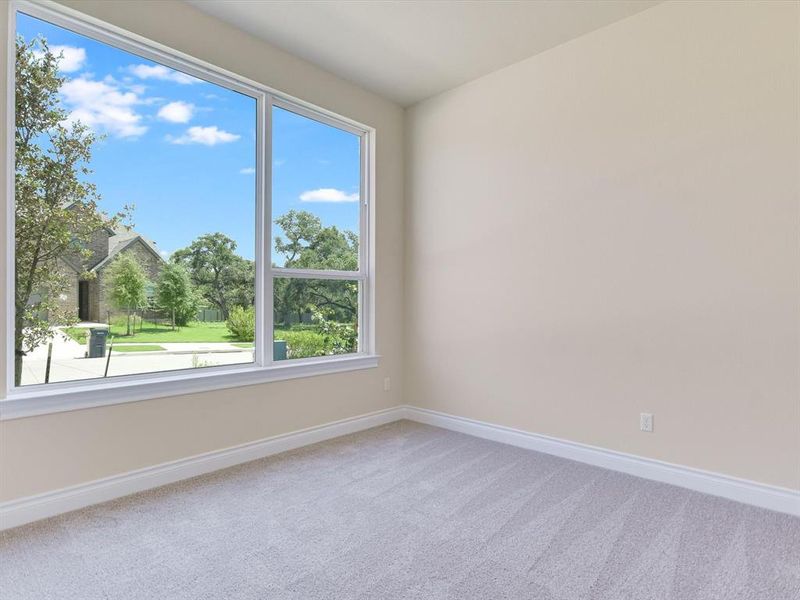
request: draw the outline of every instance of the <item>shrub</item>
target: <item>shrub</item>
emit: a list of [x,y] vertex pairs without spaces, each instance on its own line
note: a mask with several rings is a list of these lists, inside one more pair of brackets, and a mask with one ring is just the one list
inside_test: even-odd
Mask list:
[[286,341],[287,345],[287,354],[288,358],[300,358],[320,356],[328,354],[325,339],[323,335],[317,332],[306,330],[276,330],[274,338]]
[[324,339],[327,352],[325,354],[342,354],[355,352],[357,348],[357,332],[354,324],[348,323],[343,323],[330,318],[334,315],[330,312],[314,311],[313,319]]
[[293,323],[287,327],[292,331],[308,331],[319,332],[319,328],[317,324],[311,323]]
[[239,306],[235,306],[230,312],[226,324],[227,328],[236,339],[243,342],[250,342],[254,341],[255,335],[255,309],[251,306],[246,308]]

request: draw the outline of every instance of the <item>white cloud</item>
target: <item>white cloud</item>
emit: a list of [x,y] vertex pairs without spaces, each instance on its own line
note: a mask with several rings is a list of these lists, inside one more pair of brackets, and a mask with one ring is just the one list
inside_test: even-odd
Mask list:
[[305,191],[300,196],[300,201],[305,202],[330,202],[334,203],[343,202],[357,202],[359,199],[359,193],[353,193],[349,194],[341,190],[330,188],[320,188],[313,190]]
[[[163,104],[167,101],[165,98],[157,96],[149,96],[141,99],[141,103],[145,105],[158,105]],[[142,92],[137,91],[138,86],[132,86],[127,88],[138,94]]]
[[249,167],[248,168],[244,168],[240,169],[239,173],[242,174],[247,175],[256,173],[255,172],[255,168]]
[[71,111],[67,121],[72,122],[79,121],[91,128],[120,137],[137,137],[147,132],[147,127],[140,123],[142,117],[133,108],[142,101],[135,92],[122,90],[113,80],[105,81],[97,81],[84,77],[79,77],[65,82],[60,88],[60,92]]
[[154,65],[139,64],[128,66],[130,72],[141,79],[153,79],[165,81],[171,81],[180,84],[186,85],[203,82],[201,80],[184,73],[179,72],[162,65]]
[[183,135],[177,138],[168,137],[167,140],[174,144],[199,144],[211,146],[222,143],[228,143],[238,140],[240,136],[220,129],[216,126],[203,127],[199,126],[189,127]]
[[[62,45],[53,45],[48,47],[54,56],[58,57],[58,67],[61,72],[74,72],[80,70],[83,66],[86,60],[86,52],[84,48]],[[37,58],[42,58],[43,52],[37,50],[34,54]]]
[[194,105],[180,101],[174,101],[163,106],[159,109],[157,114],[159,118],[174,123],[187,123],[192,117],[194,110]]

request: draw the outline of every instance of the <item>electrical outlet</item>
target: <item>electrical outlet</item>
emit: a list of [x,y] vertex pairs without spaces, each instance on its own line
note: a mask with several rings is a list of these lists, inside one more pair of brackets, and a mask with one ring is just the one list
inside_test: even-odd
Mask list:
[[653,414],[649,413],[640,413],[640,430],[644,432],[653,432]]
[[391,381],[390,377],[386,377],[385,379],[384,377],[384,383],[383,387],[385,392],[389,392],[391,388]]

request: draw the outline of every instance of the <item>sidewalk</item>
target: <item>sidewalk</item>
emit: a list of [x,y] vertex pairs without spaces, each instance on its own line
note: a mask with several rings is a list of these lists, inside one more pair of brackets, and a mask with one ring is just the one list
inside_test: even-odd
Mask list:
[[[212,352],[219,353],[252,351],[252,348],[241,348],[227,342],[214,342],[210,343],[190,342],[183,343],[143,342],[128,343],[128,342],[114,343],[114,348],[121,346],[127,347],[140,346],[160,346],[165,350],[151,351],[147,351],[135,354],[141,355],[144,354],[182,354],[207,353]],[[130,352],[125,355],[130,356]]]
[[[124,346],[143,345],[157,345],[163,347],[163,351],[124,353],[111,350],[108,377],[114,376],[186,369],[197,367],[248,363],[253,361],[253,348],[239,348],[229,343],[125,343]],[[85,358],[86,346],[58,332],[53,340],[50,376],[50,383],[100,378],[104,375],[107,358]],[[47,342],[28,353],[23,362],[22,386],[44,383],[48,346]]]

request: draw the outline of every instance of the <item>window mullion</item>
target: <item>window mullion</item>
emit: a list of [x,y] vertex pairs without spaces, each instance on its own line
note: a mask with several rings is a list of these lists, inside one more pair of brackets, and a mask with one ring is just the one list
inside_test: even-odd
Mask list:
[[370,152],[368,135],[365,131],[360,137],[360,167],[361,171],[360,176],[359,267],[359,273],[364,276],[359,285],[359,304],[358,317],[359,321],[358,338],[358,352],[372,352],[371,342],[370,303],[372,299],[371,284],[367,277],[370,272],[370,222],[371,216],[369,212],[371,192],[370,187]]
[[261,159],[257,169],[262,176],[261,188],[263,212],[258,224],[262,240],[260,250],[261,264],[257,267],[263,278],[261,300],[260,304],[261,312],[261,326],[259,330],[261,341],[261,356],[260,363],[265,366],[271,366],[274,358],[273,349],[274,326],[273,293],[273,278],[271,258],[272,242],[272,116],[273,97],[270,93],[264,96],[260,131],[262,136],[262,146]]
[[359,271],[331,271],[307,269],[296,269],[274,268],[271,271],[273,277],[308,279],[348,280],[353,281],[362,281],[366,276]]

